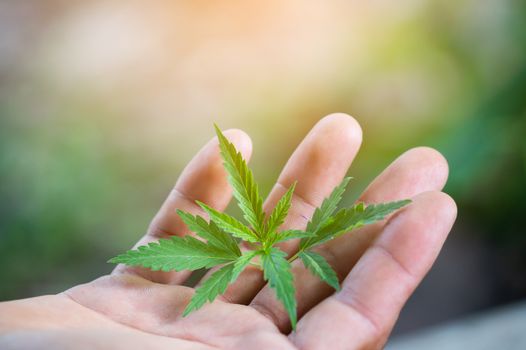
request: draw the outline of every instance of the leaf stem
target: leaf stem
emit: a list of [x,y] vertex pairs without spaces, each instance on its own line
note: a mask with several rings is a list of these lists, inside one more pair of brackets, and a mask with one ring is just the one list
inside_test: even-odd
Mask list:
[[289,264],[290,263],[297,259],[302,250],[298,250],[300,251],[296,252],[293,256],[288,259]]
[[254,266],[260,269],[262,269],[262,267],[260,263],[250,262],[249,265]]

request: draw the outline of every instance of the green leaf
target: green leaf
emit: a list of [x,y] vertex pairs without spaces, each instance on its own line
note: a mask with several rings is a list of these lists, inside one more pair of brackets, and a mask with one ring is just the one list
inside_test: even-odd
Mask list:
[[365,207],[364,203],[357,203],[352,207],[339,210],[334,216],[330,217],[322,227],[316,233],[317,236],[300,241],[300,250],[306,250],[318,245],[352,230],[384,219],[388,215],[410,203],[410,199],[380,204],[373,204]]
[[228,264],[216,271],[197,288],[194,295],[185,309],[183,313],[183,317],[188,315],[189,313],[202,307],[207,302],[211,302],[219,295],[224,293],[231,280],[232,272],[234,268],[234,264]]
[[277,229],[284,221],[287,215],[291,205],[292,196],[296,185],[296,181],[280,199],[274,208],[269,218],[268,218],[265,237],[274,233]]
[[397,210],[411,203],[411,200],[407,199],[403,200],[385,203],[373,204],[366,206],[362,219],[363,225],[367,225],[384,219],[384,218],[392,213]]
[[122,263],[131,266],[140,266],[149,268],[153,271],[169,271],[194,270],[211,267],[236,260],[238,256],[229,251],[223,250],[215,246],[206,243],[190,236],[179,237],[174,236],[169,239],[162,239],[156,242],[149,243],[148,245],[139,246],[136,250],[130,250],[110,260],[111,263]]
[[336,209],[349,182],[353,178],[349,177],[345,177],[339,185],[335,187],[329,197],[325,198],[320,207],[316,208],[312,218],[307,225],[307,232],[315,232],[326,222]]
[[248,167],[240,152],[237,151],[233,144],[229,142],[218,127],[214,125],[216,130],[222,157],[224,161],[224,165],[229,175],[228,179],[233,189],[233,194],[237,201],[239,206],[242,211],[247,222],[254,228],[256,232],[263,232],[264,227],[265,215],[262,204],[262,199],[259,193],[259,190],[252,173]]
[[243,255],[236,260],[234,264],[234,267],[231,279],[231,283],[232,283],[237,279],[239,275],[249,264],[254,257],[261,254],[261,251],[257,250],[251,250],[243,253]]
[[267,253],[262,255],[262,264],[264,272],[264,279],[268,282],[269,286],[275,290],[277,298],[281,301],[289,315],[293,330],[295,329],[297,318],[296,309],[297,305],[295,297],[295,289],[293,281],[293,275],[291,271],[291,265],[286,258],[287,254],[277,248],[273,248]]
[[222,229],[236,237],[237,237],[249,242],[259,242],[259,237],[248,227],[243,224],[233,217],[225,213],[221,213],[201,202],[196,201],[208,214],[212,222],[213,222]]
[[387,216],[410,203],[411,203],[411,199],[378,204],[372,204],[367,206],[363,203],[359,203],[349,208],[343,209],[334,216],[326,227],[324,227],[319,231],[322,234],[332,231],[331,235],[336,236],[340,235],[351,230],[383,220]]
[[336,273],[325,259],[324,257],[318,254],[311,251],[304,251],[299,253],[299,257],[303,263],[313,274],[321,279],[338,291],[340,288],[339,281],[338,277]]
[[223,250],[233,252],[231,253],[240,257],[241,253],[238,244],[234,238],[229,234],[222,230],[212,221],[208,222],[202,217],[198,215],[194,216],[191,214],[178,209],[177,213],[192,232],[194,232],[199,236],[207,240],[209,244],[217,247]]
[[296,230],[293,229],[289,230],[285,230],[278,233],[274,236],[270,242],[270,246],[271,245],[281,242],[293,239],[314,237],[316,236],[312,233],[300,230]]

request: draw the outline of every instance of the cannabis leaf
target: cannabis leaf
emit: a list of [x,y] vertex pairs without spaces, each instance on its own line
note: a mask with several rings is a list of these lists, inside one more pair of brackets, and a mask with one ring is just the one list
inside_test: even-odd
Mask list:
[[197,201],[197,202],[210,217],[212,222],[214,222],[220,227],[224,230],[230,233],[234,236],[245,240],[251,242],[257,242],[260,240],[256,233],[249,228],[233,217],[225,213],[221,213],[201,202]]
[[313,274],[321,279],[338,291],[340,289],[338,276],[323,256],[311,251],[302,251],[299,256],[303,263]]
[[248,167],[240,152],[238,152],[233,144],[229,142],[218,127],[214,125],[218,137],[221,154],[223,158],[225,168],[229,175],[229,181],[233,189],[233,194],[237,201],[240,208],[243,212],[245,218],[254,229],[258,232],[262,232],[264,223],[265,215],[262,206],[262,198],[260,197],[259,190],[252,173]]
[[[359,203],[349,208],[340,209],[334,216],[327,218],[322,225],[318,225],[318,230],[311,232],[315,236],[303,239],[300,243],[300,250],[306,250],[321,244],[342,234],[363,226],[382,220],[387,216],[397,210],[410,203],[410,199],[380,204],[374,204],[366,206],[364,203]],[[309,226],[308,224],[307,231]]]
[[264,278],[269,284],[271,288],[275,289],[277,298],[282,302],[289,316],[293,328],[295,328],[297,319],[296,308],[295,290],[293,282],[293,276],[291,270],[291,265],[286,258],[287,254],[276,248],[272,248],[270,251],[262,256],[264,276]]
[[240,274],[250,263],[253,258],[262,253],[262,251],[255,250],[251,250],[246,252],[235,261],[232,275],[231,280],[232,278],[232,282],[234,282]]
[[160,270],[165,271],[197,270],[203,268],[209,268],[224,263],[236,260],[238,256],[229,251],[201,241],[191,236],[179,237],[175,236],[168,239],[162,239],[137,248],[137,250],[131,250],[110,260],[111,263],[121,263],[132,266],[140,266],[149,268],[154,271]]
[[[288,314],[293,328],[297,320],[294,278],[291,268],[291,263],[298,258],[310,272],[337,290],[340,288],[338,275],[323,256],[311,250],[328,241],[355,229],[384,219],[392,213],[410,203],[409,200],[367,205],[358,203],[348,208],[337,209],[347,186],[351,178],[345,178],[322,203],[315,211],[305,230],[289,229],[279,230],[286,218],[291,206],[296,183],[291,185],[277,203],[268,218],[263,210],[262,199],[252,173],[241,155],[224,135],[219,128],[215,126],[222,158],[233,193],[248,225],[225,213],[220,212],[201,202],[195,201],[209,217],[208,221],[201,216],[177,210],[177,213],[190,230],[196,234],[197,238],[190,236],[180,237],[176,236],[130,250],[110,260],[110,262],[143,267],[153,270],[169,271],[192,270],[214,268],[214,272],[196,288],[195,293],[183,313],[183,317],[200,308],[208,302],[212,302],[219,295],[224,294],[229,284],[234,283],[249,264],[262,270],[264,278],[275,292]],[[300,241],[297,252],[287,259],[287,254],[275,245],[293,238]],[[251,249],[241,252],[238,240],[248,242]]]
[[276,230],[284,221],[287,215],[291,205],[292,196],[296,185],[296,183],[294,183],[281,198],[276,205],[273,210],[267,222],[266,234],[264,236],[265,238],[271,235],[276,235]]
[[224,293],[231,279],[234,267],[234,264],[228,264],[216,271],[207,279],[204,282],[201,286],[196,289],[195,293],[190,302],[185,309],[183,313],[183,317],[187,315],[191,312],[200,308],[208,301],[212,301],[219,295]]
[[190,230],[194,232],[199,236],[207,240],[209,244],[223,250],[228,251],[237,256],[241,255],[238,243],[232,236],[219,228],[213,221],[207,222],[205,219],[198,215],[194,216],[190,214],[178,209],[177,213]]
[[338,186],[334,188],[331,194],[323,201],[321,206],[315,209],[312,218],[309,222],[306,230],[309,232],[316,232],[319,228],[322,225],[328,220],[337,207],[341,199],[347,185],[352,178],[347,176]]
[[270,238],[268,240],[267,244],[269,245],[273,245],[280,242],[287,241],[292,239],[301,238],[305,238],[314,237],[314,234],[305,231],[299,230],[284,230],[286,231],[282,231]]

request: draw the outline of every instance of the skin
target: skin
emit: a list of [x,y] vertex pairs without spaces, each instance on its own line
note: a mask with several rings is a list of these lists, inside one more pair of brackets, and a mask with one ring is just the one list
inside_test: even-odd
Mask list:
[[[168,349],[379,349],[384,345],[404,304],[430,268],[437,256],[456,218],[455,202],[441,191],[447,179],[448,169],[445,159],[435,150],[421,147],[408,150],[381,173],[362,194],[360,200],[370,204],[412,197],[413,203],[382,222],[360,229],[329,242],[318,249],[336,270],[342,282],[342,289],[337,293],[306,270],[298,260],[293,263],[298,303],[298,323],[296,331],[291,333],[287,314],[270,289],[265,285],[257,268],[248,268],[221,298],[184,318],[180,316],[194,292],[193,288],[180,285],[190,276],[187,271],[166,273],[119,266],[109,275],[58,294],[0,303],[0,349],[24,349],[47,348],[62,349],[128,349],[133,348]],[[290,214],[282,228],[304,228],[314,209],[344,177],[360,147],[362,135],[359,125],[352,117],[344,114],[331,114],[317,123],[291,156],[265,203],[265,211],[269,211],[292,183],[298,181]],[[205,215],[193,200],[200,200],[222,211],[230,201],[231,193],[218,151],[217,139],[213,139],[203,147],[187,166],[138,245],[173,235],[191,234],[175,213],[176,208]],[[251,139],[241,130],[229,130],[225,133],[247,160],[251,154]],[[293,255],[298,242],[292,242],[280,247]]]

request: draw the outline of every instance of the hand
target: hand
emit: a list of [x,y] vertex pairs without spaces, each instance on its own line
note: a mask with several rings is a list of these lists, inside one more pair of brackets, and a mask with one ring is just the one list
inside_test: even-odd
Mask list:
[[[265,287],[259,270],[248,268],[221,298],[184,318],[180,315],[193,294],[193,289],[182,285],[189,276],[189,272],[152,272],[148,270],[118,266],[112,274],[57,295],[0,303],[0,348],[84,348],[135,349],[377,349],[384,345],[403,305],[432,265],[456,217],[456,208],[452,199],[440,191],[447,180],[447,163],[439,153],[429,148],[415,148],[404,153],[370,184],[359,199],[367,203],[391,201],[410,197],[414,202],[386,221],[368,226],[324,244],[319,252],[327,258],[343,282],[341,291],[336,293],[302,266],[301,261],[295,261],[293,267],[297,292],[299,321],[296,331],[291,333],[286,313],[269,288]],[[316,207],[344,177],[361,144],[361,130],[354,118],[341,114],[333,114],[319,121],[292,155],[265,203],[266,212],[270,210],[293,181],[298,181],[290,213],[284,226],[288,228],[303,228]],[[215,139],[207,144],[187,166],[138,245],[174,235],[190,234],[175,212],[176,207],[194,213],[203,214],[194,201],[198,199],[222,211],[232,198]],[[225,133],[248,160],[251,153],[251,142],[246,134],[238,130],[230,130]],[[293,254],[297,241],[281,247]]]

